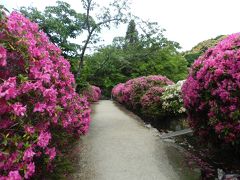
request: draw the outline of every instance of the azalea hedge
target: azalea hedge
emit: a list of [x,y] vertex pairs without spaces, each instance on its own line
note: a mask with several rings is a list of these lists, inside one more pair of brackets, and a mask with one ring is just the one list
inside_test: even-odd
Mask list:
[[99,87],[92,85],[90,85],[82,91],[82,94],[86,97],[89,102],[96,102],[100,100],[101,96],[101,89]]
[[39,31],[37,24],[31,22],[26,18],[17,12],[13,12],[8,16],[2,15],[0,21],[0,121],[0,180],[11,179],[28,179],[33,178],[48,170],[51,171],[54,167],[54,163],[57,156],[61,154],[61,148],[65,146],[68,141],[64,137],[78,137],[88,131],[90,116],[89,104],[85,97],[81,97],[76,93],[74,88],[75,84],[74,76],[70,71],[70,65],[68,61],[61,56],[61,50],[49,41],[48,37],[43,32]]
[[155,75],[151,76],[145,76],[129,80],[125,83],[121,83],[115,86],[112,91],[112,95],[114,99],[120,103],[125,105],[129,108],[140,113],[143,116],[149,119],[159,119],[163,118],[167,116],[175,116],[180,115],[185,113],[185,109],[183,106],[183,101],[181,95],[181,87],[183,83],[179,81],[176,85],[172,81],[165,77],[160,75]]
[[186,110],[183,105],[182,91],[181,89],[185,81],[186,80],[181,80],[183,81],[179,81],[175,84],[167,86],[164,87],[164,91],[161,97],[162,103],[162,108],[167,114],[171,114],[177,116],[181,114],[185,114]]
[[194,63],[191,68],[190,73],[182,89],[184,97],[184,104],[188,112],[190,125],[193,128],[196,135],[201,137],[208,142],[217,145],[222,145],[237,148],[239,152],[240,144],[240,75],[240,32],[229,36],[220,42],[214,47],[210,49],[198,59]]

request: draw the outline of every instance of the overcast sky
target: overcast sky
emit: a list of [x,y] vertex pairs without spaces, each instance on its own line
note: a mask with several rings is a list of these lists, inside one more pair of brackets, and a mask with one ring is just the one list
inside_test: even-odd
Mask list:
[[[239,14],[240,0],[131,0],[131,12],[136,15],[146,20],[147,19],[158,22],[161,27],[166,29],[165,34],[169,39],[180,43],[183,48],[182,50],[188,50],[190,49],[199,42],[211,38],[213,38],[219,35],[236,33],[240,31]],[[5,5],[8,9],[17,8],[21,6],[32,6],[37,7],[42,10],[46,5],[55,5],[55,0],[2,0],[1,4]],[[114,31],[102,33],[106,43],[111,43],[113,37],[118,36],[124,36],[126,31],[126,26],[123,26]],[[64,0],[79,12],[81,5],[81,0]],[[95,0],[101,5],[110,0]]]

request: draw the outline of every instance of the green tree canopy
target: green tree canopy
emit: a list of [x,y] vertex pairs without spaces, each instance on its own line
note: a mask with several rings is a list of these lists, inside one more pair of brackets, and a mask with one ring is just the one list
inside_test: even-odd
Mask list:
[[[136,32],[137,27],[140,30],[138,36],[138,42],[130,45],[126,46],[126,37],[118,37],[114,38],[112,45],[98,49],[99,51],[87,57],[86,66],[84,73],[87,80],[91,83],[101,87],[104,91],[105,95],[109,96],[113,86],[119,83],[135,77],[159,74],[164,75],[175,81],[185,79],[187,74],[187,62],[176,49],[180,48],[178,43],[168,40],[163,34],[164,30],[159,27],[157,23],[140,21],[140,22],[136,24],[134,32]],[[127,31],[129,33],[129,25]]]

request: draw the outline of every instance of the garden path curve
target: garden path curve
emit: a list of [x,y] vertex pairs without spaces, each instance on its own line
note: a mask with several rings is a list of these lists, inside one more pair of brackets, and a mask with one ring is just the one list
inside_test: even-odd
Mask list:
[[77,154],[78,158],[76,166],[77,171],[71,176],[71,179],[88,180],[167,180],[188,179],[190,180],[199,179],[199,172],[184,165],[184,160],[181,149],[177,148],[173,144],[162,141],[159,137],[158,133],[155,129],[147,127],[144,124],[138,117],[124,108],[120,105],[110,100],[103,100],[93,105],[92,121],[88,135],[84,136],[77,145],[79,151]]

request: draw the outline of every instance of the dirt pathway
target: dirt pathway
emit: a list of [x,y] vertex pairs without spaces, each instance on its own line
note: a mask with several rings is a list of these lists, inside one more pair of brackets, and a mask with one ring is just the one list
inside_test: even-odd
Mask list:
[[93,106],[92,121],[89,134],[81,139],[78,145],[78,149],[80,149],[78,156],[79,158],[76,166],[77,172],[72,175],[72,179],[89,180],[170,180],[178,179],[189,180],[199,179],[199,171],[190,169],[184,164],[185,162],[181,150],[170,143],[163,142],[158,136],[158,133],[152,128],[147,128],[139,118],[119,105],[111,101],[105,100],[98,103]]

